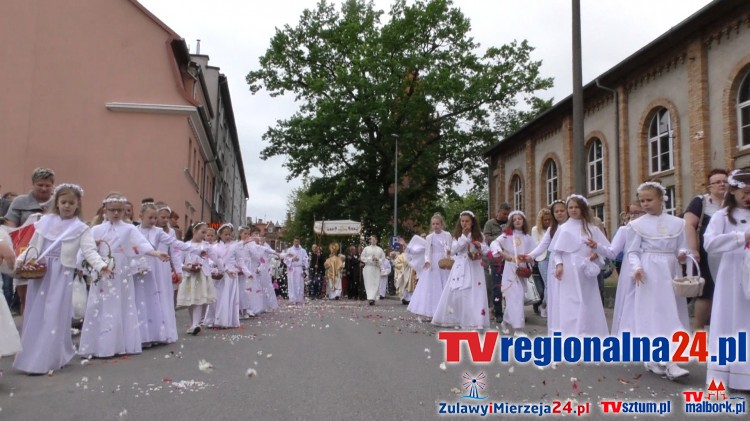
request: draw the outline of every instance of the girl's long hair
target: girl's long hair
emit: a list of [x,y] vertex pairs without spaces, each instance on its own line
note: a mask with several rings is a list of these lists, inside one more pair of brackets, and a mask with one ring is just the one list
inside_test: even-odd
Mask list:
[[[732,192],[736,191],[739,188],[729,185],[723,204],[727,211],[727,218],[732,225],[737,225],[737,221],[733,215],[734,211],[738,206],[736,199]],[[740,168],[739,172],[732,177],[733,179],[738,181],[743,182],[747,185],[750,185],[750,167],[745,167],[741,169]]]
[[552,203],[549,208],[550,212],[552,216],[549,231],[550,229],[550,238],[553,238],[560,224],[554,216],[554,212],[555,206],[562,205],[567,214],[567,207],[564,201],[559,200]]
[[483,235],[478,226],[478,222],[475,216],[468,213],[462,213],[460,215],[453,233],[453,237],[456,239],[460,238],[463,233],[460,220],[462,216],[467,216],[471,219],[472,223],[471,232],[471,237],[472,241],[484,241]]

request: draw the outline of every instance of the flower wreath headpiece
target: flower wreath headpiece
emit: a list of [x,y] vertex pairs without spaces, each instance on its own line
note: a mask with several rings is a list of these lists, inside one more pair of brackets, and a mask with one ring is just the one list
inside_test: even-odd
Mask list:
[[638,186],[637,191],[639,193],[641,193],[644,189],[649,187],[654,188],[658,190],[662,193],[664,202],[667,202],[669,199],[666,188],[661,184],[657,182],[649,181],[647,181]]
[[467,210],[460,212],[460,216],[467,215],[475,219],[476,218],[474,213],[471,211]]
[[124,204],[129,202],[127,198],[123,197],[108,197],[103,200],[102,203],[104,205],[111,203],[122,203]]
[[233,231],[234,227],[232,223],[223,223],[225,224],[221,225],[217,231],[217,233],[221,231],[223,229],[227,227],[231,228]]
[[571,199],[575,198],[581,200],[587,207],[589,204],[587,198],[584,197],[584,196],[577,194],[572,194],[566,198],[565,202],[566,206],[567,204]]
[[527,219],[525,213],[520,210],[515,210],[511,212],[510,213],[508,216],[508,221],[512,221],[513,216],[518,215],[522,216],[524,219],[525,220]]
[[747,183],[737,180],[736,177],[738,175],[750,175],[750,174],[745,173],[741,173],[739,169],[736,169],[730,172],[730,173],[727,181],[730,186],[735,187],[741,189],[745,189],[743,188],[747,187]]
[[53,192],[53,195],[57,195],[57,193],[61,190],[66,188],[74,190],[78,192],[80,196],[84,196],[84,191],[79,185],[70,183],[63,183],[56,186]]

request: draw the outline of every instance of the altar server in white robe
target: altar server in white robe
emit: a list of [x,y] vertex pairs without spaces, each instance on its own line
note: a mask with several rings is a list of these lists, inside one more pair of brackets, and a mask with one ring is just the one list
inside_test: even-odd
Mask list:
[[[654,182],[647,182],[640,185],[637,190],[638,198],[645,215],[629,223],[630,228],[626,255],[633,270],[633,278],[636,284],[632,312],[634,320],[632,334],[642,337],[665,337],[671,339],[676,331],[689,331],[689,326],[686,298],[675,295],[672,285],[673,279],[681,275],[681,269],[678,261],[684,261],[689,250],[686,237],[684,220],[668,214],[663,210],[667,191],[661,184]],[[686,376],[690,373],[671,361],[665,365],[647,361],[646,369],[658,375],[665,375],[671,380]]]
[[284,261],[287,267],[287,275],[289,303],[303,305],[304,303],[304,280],[305,272],[308,266],[308,255],[305,249],[301,247],[299,238],[294,238],[293,242],[293,246],[288,249],[285,254]]
[[[711,218],[705,236],[704,244],[708,255],[718,254],[721,258],[716,279],[709,335],[709,355],[719,355],[718,341],[720,337],[736,337],[738,332],[750,332],[750,166],[731,172],[728,178],[729,190],[724,202],[725,207],[716,212]],[[722,366],[715,362],[709,362],[706,380],[707,385],[713,380],[718,384],[721,380],[725,387],[745,391],[750,390],[750,362],[735,362]],[[750,349],[750,339],[746,342],[738,344],[738,348]]]
[[360,261],[365,264],[363,271],[364,284],[368,301],[370,305],[374,305],[376,300],[379,299],[378,294],[378,288],[380,283],[381,269],[381,263],[386,257],[384,251],[378,245],[378,237],[374,235],[370,235],[370,244],[362,250]]

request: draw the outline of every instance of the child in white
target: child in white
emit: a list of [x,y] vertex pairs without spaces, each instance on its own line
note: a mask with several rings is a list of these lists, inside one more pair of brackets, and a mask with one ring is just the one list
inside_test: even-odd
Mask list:
[[138,269],[133,261],[145,255],[155,256],[165,261],[169,261],[169,256],[154,249],[133,224],[123,222],[126,199],[121,195],[114,193],[107,196],[103,202],[104,209],[107,220],[91,229],[100,254],[106,256],[111,255],[114,260],[113,277],[95,278],[91,285],[80,342],[79,354],[84,356],[107,357],[122,354],[140,353],[142,349],[139,323],[132,276]]
[[419,275],[420,282],[418,282],[407,309],[412,313],[431,318],[434,314],[448,279],[451,270],[439,268],[438,261],[449,256],[452,241],[452,237],[444,228],[444,221],[442,215],[435,213],[431,219],[431,233],[425,238],[424,257],[424,262]]
[[[627,257],[633,271],[633,278],[636,284],[634,302],[632,309],[634,322],[632,334],[643,337],[661,337],[672,338],[675,331],[689,331],[689,325],[686,299],[675,295],[672,286],[673,279],[682,273],[677,260],[684,261],[689,248],[687,244],[684,220],[668,214],[663,209],[667,190],[659,183],[647,182],[640,185],[637,190],[641,207],[647,214],[629,223],[631,229],[628,234],[627,245]],[[665,375],[671,380],[688,375],[688,371],[679,367],[674,363],[668,363],[666,368],[650,361],[645,368],[659,375]]]
[[[20,351],[21,347],[20,338],[14,320],[8,307],[6,300],[0,298],[0,357],[12,355]],[[15,257],[10,237],[5,230],[0,228],[0,272],[6,274],[12,274],[15,264]]]
[[[22,338],[23,351],[16,355],[13,368],[29,373],[43,374],[53,370],[57,370],[69,363],[75,354],[70,329],[72,310],[73,281],[77,255],[80,250],[87,261],[92,267],[106,275],[111,273],[97,252],[90,228],[79,219],[81,200],[84,191],[79,186],[71,184],[61,184],[55,188],[52,213],[44,216],[35,224],[35,230],[29,245],[43,254],[41,260],[47,264],[47,271],[43,278],[29,280]],[[21,257],[21,261],[31,249],[30,248]]]
[[[721,256],[716,278],[709,336],[709,355],[715,356],[719,354],[718,342],[720,337],[737,336],[737,332],[750,332],[750,288],[750,270],[748,266],[750,255],[750,166],[731,172],[728,178],[729,191],[724,202],[724,207],[712,215],[704,239],[704,245],[709,255],[717,254]],[[718,384],[721,380],[727,389],[750,390],[750,362],[734,362],[720,367],[717,362],[709,362],[706,380],[707,385],[713,380]],[[750,348],[750,342],[737,344],[742,348]]]
[[550,245],[551,259],[555,269],[555,277],[549,283],[558,282],[553,303],[549,303],[550,320],[557,320],[559,329],[563,336],[607,336],[609,332],[597,281],[597,276],[600,270],[599,266],[604,264],[603,258],[612,258],[608,240],[600,230],[592,224],[587,200],[582,196],[574,194],[567,198],[566,203],[569,219],[559,227]]
[[448,327],[458,326],[465,329],[486,329],[489,325],[489,313],[484,271],[481,265],[481,258],[488,250],[474,214],[470,211],[463,211],[454,232],[451,253],[454,257],[454,263],[449,276],[448,282],[443,292],[432,320],[432,324]]
[[524,305],[526,286],[526,278],[519,277],[516,273],[519,263],[519,256],[524,255],[534,249],[535,243],[533,239],[529,234],[529,225],[524,213],[520,211],[513,211],[508,216],[511,228],[507,229],[491,243],[490,249],[494,257],[501,257],[506,261],[502,278],[502,288],[506,306],[503,316],[503,323],[505,327],[509,327],[516,331],[520,331],[525,327]]
[[[635,323],[634,316],[635,294],[636,288],[632,280],[633,272],[629,259],[623,258],[622,264],[618,277],[618,282],[615,297],[615,303],[612,321],[612,327],[611,331],[614,336],[620,336],[622,332],[626,331],[633,332]],[[612,253],[616,256],[621,252],[627,251],[627,237],[633,238],[632,234],[629,234],[632,228],[628,223],[618,228],[612,241],[610,249]],[[643,215],[639,205],[629,205],[629,221],[633,221]]]
[[[135,275],[134,283],[136,304],[140,323],[141,340],[145,347],[161,343],[175,343],[178,338],[173,297],[172,271],[170,262],[151,258],[146,261],[146,271]],[[172,249],[187,253],[191,252],[191,247],[165,232],[164,229],[156,226],[158,211],[156,205],[152,203],[146,203],[141,206],[140,215],[141,224],[137,228],[154,249],[165,254]]]
[[182,267],[183,277],[178,289],[177,300],[177,306],[187,306],[191,319],[191,325],[186,333],[196,335],[201,331],[200,324],[208,304],[216,302],[216,293],[211,274],[212,266],[216,258],[211,245],[204,240],[208,228],[205,222],[198,222],[185,233],[185,241],[197,249],[197,253],[185,254]]
[[208,306],[204,324],[210,327],[231,328],[240,326],[240,297],[238,281],[238,273],[248,271],[244,266],[242,257],[238,250],[236,242],[232,241],[233,227],[229,222],[221,226],[218,231],[219,240],[213,247],[217,260],[218,271],[223,275],[221,279],[213,280],[216,291],[216,301]]

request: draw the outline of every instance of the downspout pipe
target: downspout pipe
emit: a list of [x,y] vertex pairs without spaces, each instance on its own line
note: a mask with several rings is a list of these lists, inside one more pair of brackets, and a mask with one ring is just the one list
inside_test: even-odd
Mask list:
[[[620,124],[619,101],[619,96],[617,90],[601,85],[599,79],[596,79],[596,86],[601,89],[614,93],[615,111],[615,157],[616,169],[617,185],[619,186],[622,182],[621,178],[620,155]],[[617,211],[618,215],[622,210],[622,199],[619,190],[616,196]]]

